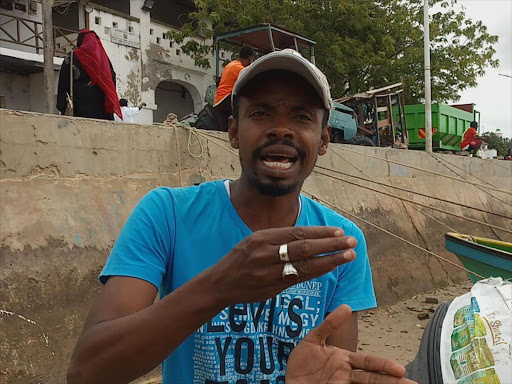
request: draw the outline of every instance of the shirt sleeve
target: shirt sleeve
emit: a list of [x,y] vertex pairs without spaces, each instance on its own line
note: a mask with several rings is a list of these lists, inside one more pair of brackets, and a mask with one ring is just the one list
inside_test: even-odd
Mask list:
[[338,282],[332,298],[327,308],[327,312],[331,312],[341,305],[346,304],[350,306],[353,311],[359,311],[376,307],[377,305],[374,290],[371,270],[368,257],[366,243],[363,232],[357,226],[352,223],[352,232],[348,235],[354,237],[357,241],[357,245],[355,249],[356,255],[355,260],[340,267],[339,268]]
[[159,289],[170,266],[174,247],[175,232],[174,209],[172,194],[168,188],[158,188],[145,195],[138,203],[129,217],[120,234],[99,277],[100,283],[105,284],[110,276],[124,276],[138,278],[149,282]]

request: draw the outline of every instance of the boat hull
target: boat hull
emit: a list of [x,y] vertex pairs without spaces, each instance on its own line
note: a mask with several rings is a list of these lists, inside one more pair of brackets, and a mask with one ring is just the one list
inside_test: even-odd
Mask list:
[[[491,239],[477,238],[477,243],[473,237],[455,233],[447,233],[445,236],[445,248],[451,252],[455,253],[465,268],[486,278],[491,277],[500,277],[504,279],[512,279],[512,253],[507,251],[508,247],[512,248],[512,243],[498,242]],[[469,273],[468,274],[474,284],[481,278]]]

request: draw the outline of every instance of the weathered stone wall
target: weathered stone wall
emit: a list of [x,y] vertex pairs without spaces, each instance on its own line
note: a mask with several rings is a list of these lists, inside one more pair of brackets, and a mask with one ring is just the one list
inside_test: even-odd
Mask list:
[[[100,288],[97,277],[120,230],[136,202],[150,189],[163,185],[173,186],[190,185],[205,180],[237,177],[240,169],[237,157],[219,146],[229,146],[223,134],[217,134],[218,140],[206,140],[201,137],[202,151],[196,137],[184,129],[162,126],[143,126],[0,110],[0,383],[64,383],[66,366],[88,309]],[[358,176],[357,167],[373,179],[497,212],[512,214],[510,207],[499,200],[512,203],[510,195],[495,191],[487,191],[440,176],[463,172],[424,153],[400,150],[332,145],[328,154],[320,159],[320,165]],[[373,228],[356,221],[366,234],[379,305],[390,304],[400,299],[466,278],[465,274]],[[306,183],[306,190],[409,240],[454,261],[455,257],[444,250],[444,227],[399,200],[313,173]],[[499,188],[512,190],[512,163],[440,155],[450,162]],[[510,234],[425,209],[429,214],[460,232],[511,240]],[[391,191],[398,196],[404,196],[439,208],[512,229],[512,223],[494,216],[413,196],[403,192]],[[349,149],[431,170],[440,175],[434,175],[353,153]]]

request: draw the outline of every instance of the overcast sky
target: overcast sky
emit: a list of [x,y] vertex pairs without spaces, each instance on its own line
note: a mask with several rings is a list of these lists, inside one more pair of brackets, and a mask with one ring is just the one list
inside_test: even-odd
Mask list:
[[481,112],[481,128],[480,132],[501,130],[505,136],[512,138],[512,78],[504,77],[498,74],[505,74],[512,77],[512,0],[459,0],[459,4],[465,8],[467,17],[476,20],[481,20],[488,28],[489,33],[499,36],[499,41],[495,48],[500,64],[498,68],[487,68],[485,76],[478,79],[478,86],[462,92],[459,103],[476,103],[476,109]]

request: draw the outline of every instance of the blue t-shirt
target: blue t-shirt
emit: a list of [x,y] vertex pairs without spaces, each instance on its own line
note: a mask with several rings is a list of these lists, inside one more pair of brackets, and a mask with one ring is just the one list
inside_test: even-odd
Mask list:
[[[180,345],[163,363],[163,383],[230,383],[284,383],[287,358],[295,345],[328,314],[342,304],[347,304],[355,311],[376,307],[376,303],[364,236],[362,232],[355,224],[311,199],[300,196],[302,207],[296,226],[334,226],[342,228],[346,235],[357,238],[356,259],[319,278],[298,284],[261,303],[241,303],[224,309],[208,323],[203,325]],[[222,180],[185,188],[159,188],[150,192],[138,203],[121,232],[100,277],[100,282],[105,283],[109,276],[128,276],[146,280],[158,288],[162,297],[170,293],[216,263],[238,243],[253,233],[239,216],[230,199]]]

